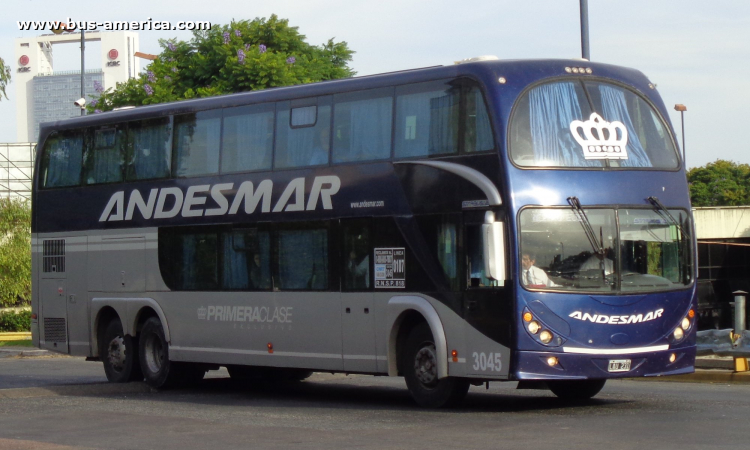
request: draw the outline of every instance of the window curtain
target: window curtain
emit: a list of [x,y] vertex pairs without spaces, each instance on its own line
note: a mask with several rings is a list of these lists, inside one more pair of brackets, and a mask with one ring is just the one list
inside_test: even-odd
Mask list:
[[[481,91],[477,88],[471,88],[467,100],[469,105],[474,105],[467,112],[467,116],[474,116],[474,126],[475,128],[473,136],[467,136],[467,139],[475,140],[475,142],[467,142],[466,151],[481,151],[490,150],[494,148],[492,131],[488,113],[486,107]],[[470,128],[467,125],[467,133]]]
[[[337,104],[337,124],[340,123],[339,118],[348,112],[349,119],[348,126],[348,148],[344,145],[335,145],[334,152],[334,161],[339,162],[384,159],[390,157],[391,128],[392,116],[392,97],[385,97]],[[339,115],[338,108],[346,111]]]
[[243,235],[239,233],[223,233],[223,282],[222,286],[226,289],[245,289],[249,287],[248,266],[248,259],[249,252],[242,250],[236,252],[235,248],[245,249],[245,240]]
[[457,153],[458,114],[459,96],[458,92],[448,92],[442,90],[415,94],[401,95],[397,96],[397,106],[396,157],[406,157],[423,156],[435,154]]
[[570,123],[575,120],[587,120],[581,110],[580,103],[588,100],[578,98],[574,84],[570,81],[539,86],[531,90],[529,94],[530,108],[530,124],[534,155],[536,160],[536,165],[551,166],[597,167],[601,166],[601,162],[596,160],[586,160],[580,145],[576,142],[570,130]]
[[279,266],[280,288],[284,290],[319,290],[327,288],[328,260],[327,250],[328,246],[326,230],[308,230],[304,231],[283,231],[279,233]]
[[146,179],[161,178],[169,176],[170,153],[168,132],[165,125],[149,126],[134,129],[131,135],[133,148],[132,161],[133,179]]
[[50,187],[68,186],[77,185],[80,183],[83,140],[82,136],[59,137],[49,141],[46,151],[49,156],[49,163],[46,178],[45,186]]
[[624,160],[619,160],[620,165],[624,167],[651,167],[652,165],[649,157],[643,147],[636,131],[628,110],[624,92],[620,89],[610,86],[604,85],[599,85],[599,89],[602,99],[603,114],[606,121],[619,121],[624,124],[628,132],[628,142],[627,147],[628,155],[628,159]]
[[330,117],[331,107],[327,106],[318,106],[317,126],[292,129],[289,124],[289,110],[278,113],[277,126],[280,143],[278,142],[276,168],[299,167],[327,164],[328,160],[330,125]]
[[224,151],[222,159],[222,172],[252,171],[253,170],[270,169],[273,137],[273,129],[272,124],[273,112],[232,116],[224,118]]

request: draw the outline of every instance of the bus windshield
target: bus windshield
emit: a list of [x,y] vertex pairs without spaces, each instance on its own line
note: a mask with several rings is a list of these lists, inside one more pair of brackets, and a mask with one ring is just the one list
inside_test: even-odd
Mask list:
[[564,80],[539,85],[531,89],[518,101],[511,125],[510,140],[510,151],[514,163],[520,166],[543,167],[604,168],[649,168],[674,169],[678,167],[677,153],[668,127],[653,107],[643,98],[632,91],[616,85],[597,81]]
[[[656,291],[676,289],[689,285],[691,281],[689,253],[689,239],[682,235],[680,228],[654,210],[636,209],[586,209],[584,214],[594,232],[594,240],[587,235],[581,219],[571,209],[530,209],[523,210],[520,217],[521,241],[521,282],[527,289],[609,292],[642,291]],[[689,220],[684,210],[668,210],[685,229]]]

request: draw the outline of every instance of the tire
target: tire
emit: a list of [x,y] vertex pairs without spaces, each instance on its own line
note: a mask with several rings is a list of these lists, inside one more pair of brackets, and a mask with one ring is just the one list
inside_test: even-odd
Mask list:
[[125,383],[131,381],[139,381],[143,379],[138,354],[138,348],[137,341],[129,335],[124,335],[122,326],[119,319],[114,319],[109,322],[100,335],[99,344],[99,355],[104,367],[105,373],[109,382],[120,383]]
[[548,387],[558,398],[569,401],[581,401],[590,399],[599,393],[606,383],[606,379],[592,379],[590,380],[561,380],[547,381]]
[[436,408],[457,406],[467,394],[470,384],[468,380],[459,378],[448,378],[438,379],[436,346],[429,326],[425,323],[421,323],[410,331],[404,343],[403,351],[399,352],[403,355],[401,366],[407,386],[412,397],[419,406],[430,408]]
[[144,324],[140,333],[139,340],[139,352],[141,367],[146,383],[155,388],[166,388],[174,386],[180,382],[179,369],[179,365],[174,363],[169,360],[169,353],[168,344],[165,338],[163,328],[158,318],[152,316]]

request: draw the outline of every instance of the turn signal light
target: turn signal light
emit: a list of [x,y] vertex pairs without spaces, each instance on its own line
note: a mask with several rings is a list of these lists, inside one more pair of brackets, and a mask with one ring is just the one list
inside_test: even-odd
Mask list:
[[532,314],[529,312],[525,312],[523,315],[523,320],[526,322],[531,322],[533,318]]
[[695,314],[694,310],[692,309],[691,309],[688,314],[688,316],[690,319],[694,318]]

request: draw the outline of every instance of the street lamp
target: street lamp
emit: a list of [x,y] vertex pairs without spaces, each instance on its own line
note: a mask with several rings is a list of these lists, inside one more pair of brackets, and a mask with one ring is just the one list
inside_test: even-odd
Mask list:
[[580,14],[581,36],[582,58],[590,61],[589,40],[588,10],[588,0],[580,0]]
[[[81,30],[81,89],[80,93],[81,97],[84,101],[81,105],[81,116],[85,115],[85,57],[85,31],[82,27]],[[57,34],[61,34],[65,32],[73,33],[76,29],[68,29],[63,21],[60,21],[57,27],[52,28],[53,33]]]
[[681,104],[675,104],[674,109],[680,112],[681,116],[681,122],[682,140],[683,162],[686,168],[686,161],[685,156],[686,158],[685,145],[685,139],[684,116],[684,112],[688,110],[685,105]]

